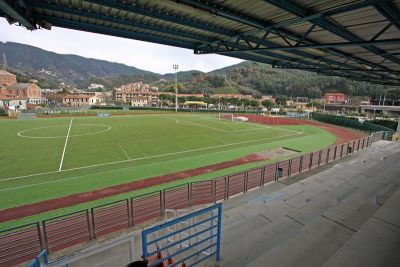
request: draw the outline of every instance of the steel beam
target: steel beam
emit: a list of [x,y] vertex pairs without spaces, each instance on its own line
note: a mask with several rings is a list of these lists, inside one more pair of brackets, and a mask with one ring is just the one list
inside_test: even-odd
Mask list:
[[[224,38],[217,41],[195,47],[195,53],[200,53],[199,49],[205,45],[209,48],[204,51],[209,51],[211,45],[221,43],[219,44],[224,44],[224,42],[236,37],[236,41],[245,36],[247,41],[248,40],[256,44],[255,48],[259,48],[261,44],[265,46],[277,46],[275,43],[268,41],[265,37],[274,28],[286,26],[293,23],[294,24],[325,16],[337,14],[351,10],[361,8],[375,4],[379,0],[368,0],[338,8],[318,14],[309,16],[303,19],[303,18],[287,21],[282,23],[289,23],[286,25],[280,25],[279,23],[274,25],[267,24],[264,22],[258,21],[248,17],[215,5],[210,6],[200,1],[187,0],[181,1],[173,1],[179,3],[183,2],[196,8],[200,8],[222,17],[246,24],[260,29],[254,31],[258,32],[260,30],[265,32],[264,36],[261,40],[247,33],[240,34]],[[355,62],[368,65],[369,66],[377,68],[386,69],[385,67],[377,65],[373,63],[336,49],[321,49],[325,52],[347,59],[351,58]],[[302,42],[311,45],[315,45],[316,43],[305,38],[306,35],[299,36],[281,28],[278,31],[290,39],[294,40],[298,43]],[[304,54],[300,54],[299,51],[290,51],[295,54],[309,58],[316,59],[317,56],[309,53]],[[343,63],[332,60],[321,58],[321,60],[329,64],[341,64]]]
[[127,26],[132,27],[173,35],[177,37],[182,37],[186,38],[193,39],[193,43],[200,41],[205,42],[212,40],[205,35],[196,34],[186,31],[179,30],[175,30],[171,28],[158,26],[154,24],[151,24],[143,22],[139,22],[131,20],[106,15],[98,12],[81,10],[64,6],[60,4],[52,4],[40,1],[34,0],[27,0],[28,3],[34,7],[67,14],[85,17],[113,23],[119,24]]
[[222,50],[208,51],[202,52],[204,51],[198,51],[198,54],[208,54],[218,52],[216,53],[227,54],[235,53],[239,51],[241,52],[252,51],[274,51],[278,50],[283,51],[289,51],[305,49],[314,49],[327,48],[350,47],[355,46],[368,47],[378,45],[387,45],[400,44],[400,39],[389,39],[385,40],[366,41],[356,42],[352,42],[330,43],[314,45],[284,46],[277,46],[267,47],[255,48],[237,49],[233,48],[230,50]]
[[[159,27],[154,25],[142,24],[131,22],[127,20],[116,17],[112,17],[101,14],[97,12],[90,12],[76,9],[60,5],[45,3],[39,1],[33,0],[27,0],[32,6],[48,10],[65,13],[67,14],[80,16],[116,23],[124,25],[129,26],[152,30],[158,32],[163,32],[181,37],[191,38],[195,40],[192,41],[194,47],[198,39],[204,41],[207,37],[199,35],[191,34],[186,32],[178,31],[171,29],[167,29]],[[280,60],[288,61],[292,62],[297,60],[290,57],[285,56],[269,52],[264,52],[260,54],[276,58]],[[295,54],[311,59],[314,57],[316,61],[318,58],[308,53],[298,51]],[[323,65],[317,64],[310,62],[306,62],[302,64],[302,66],[317,67],[324,67]],[[51,22],[53,17],[44,15],[37,15],[37,18]],[[328,60],[329,63],[334,64],[338,64],[338,62],[332,60]],[[160,42],[161,43],[170,45],[170,42],[166,41]],[[209,39],[205,40],[209,42]]]
[[[87,2],[121,10],[153,18],[160,20],[163,20],[178,24],[179,25],[183,25],[210,32],[224,36],[230,36],[238,34],[234,31],[233,31],[207,23],[204,23],[190,19],[163,12],[157,12],[148,8],[135,5],[129,5],[125,3],[116,1],[96,0],[84,0]],[[331,49],[328,51],[340,57],[347,58],[352,58],[354,61],[374,67],[379,68],[385,68],[370,62],[353,56],[347,53],[337,50]],[[316,56],[302,51],[292,51],[295,55],[303,56],[307,58],[316,59]],[[340,64],[342,63],[332,60],[321,58],[321,61],[325,61],[329,64]],[[286,32],[285,33],[293,39],[298,40],[302,37]],[[243,19],[240,20],[244,22],[250,22]],[[309,40],[305,40],[305,41],[309,42]],[[229,16],[234,16],[230,14]],[[267,43],[270,45],[272,43]],[[252,22],[253,24],[256,22]],[[197,43],[194,45],[198,45]]]
[[[389,73],[393,73],[400,74],[400,70],[386,70],[368,69],[361,69],[353,68],[354,69],[347,68],[326,68],[322,69],[310,68],[292,68],[295,69],[309,71],[324,71],[328,70],[335,71],[354,72],[375,72],[380,73],[378,72]],[[400,82],[400,79],[399,80]]]
[[199,1],[189,0],[179,0],[178,3],[186,3],[198,7],[202,8],[206,10],[214,13],[223,17],[237,21],[248,25],[257,28],[257,29],[243,33],[218,40],[211,43],[202,44],[197,47],[199,49],[206,47],[210,45],[215,45],[223,41],[234,39],[245,36],[257,34],[261,32],[268,31],[272,30],[272,31],[289,26],[318,19],[323,17],[330,16],[365,7],[370,6],[376,4],[377,0],[368,0],[345,6],[326,11],[295,19],[292,19],[274,24],[270,25],[244,16],[236,13],[226,11],[225,9],[217,8],[213,6],[208,5]]
[[[193,44],[189,42],[185,42],[173,39],[152,35],[135,32],[124,30],[117,29],[95,24],[67,19],[54,17],[46,15],[38,14],[34,16],[38,19],[47,21],[56,26],[73,29],[76,28],[87,31],[91,31],[99,33],[107,34],[121,37],[130,38],[139,40],[180,47],[185,48],[193,49]],[[261,52],[262,55],[275,58],[277,60],[289,62],[295,62],[296,60],[290,57],[266,51]],[[319,64],[314,64],[310,62],[301,62],[300,65],[304,67],[325,67]]]
[[206,22],[197,21],[190,18],[186,18],[172,14],[170,14],[163,12],[158,12],[142,6],[129,4],[120,1],[98,0],[85,0],[85,2],[101,5],[101,6],[113,8],[137,14],[148,17],[166,21],[179,25],[183,25],[222,35],[229,35],[236,34],[236,32],[217,26],[211,24]]
[[31,18],[27,18],[25,13],[25,9],[21,8],[19,8],[18,3],[15,3],[16,7],[15,8],[9,5],[6,1],[2,0],[0,0],[0,11],[2,11],[2,13],[6,14],[6,16],[18,22],[29,30],[33,30],[37,29],[36,23],[32,22],[31,23]]
[[[387,84],[395,86],[400,86],[400,80],[395,79],[389,80],[385,82],[385,78],[383,81],[380,77],[372,77],[363,75],[363,74],[359,75],[355,75],[344,72],[346,71],[334,70],[321,72],[319,69],[314,69],[310,68],[309,71],[314,73],[319,74],[330,76],[334,76],[347,78],[360,81],[369,82],[377,84]],[[263,58],[256,56],[250,55],[246,53],[239,53],[234,57],[246,60],[255,61],[272,65],[273,66],[278,66],[281,68],[288,69],[292,68],[293,69],[299,69],[299,67],[289,62],[284,62]]]
[[[317,18],[310,21],[314,23],[328,31],[349,41],[354,42],[358,42],[365,41],[360,38],[345,28],[338,24],[333,22],[326,18]],[[268,3],[276,6],[286,11],[296,15],[300,17],[306,17],[310,15],[308,11],[302,7],[288,0],[262,0]],[[400,59],[394,56],[390,55],[382,55],[384,51],[374,46],[366,47],[367,50],[397,64],[400,64]]]
[[46,15],[36,14],[35,17],[49,22],[50,23],[55,26],[77,30],[79,30],[120,37],[127,38],[156,43],[160,44],[173,46],[190,49],[193,49],[193,45],[191,43],[175,40],[165,38],[153,35],[112,28],[100,25],[61,18],[58,18]]
[[379,1],[375,4],[375,8],[390,21],[400,30],[400,10],[398,10],[390,4],[388,0],[384,1],[384,0],[380,1]]

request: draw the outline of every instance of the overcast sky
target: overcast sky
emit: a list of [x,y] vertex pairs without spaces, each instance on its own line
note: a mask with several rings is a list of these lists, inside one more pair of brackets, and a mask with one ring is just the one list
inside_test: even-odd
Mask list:
[[194,55],[192,50],[178,48],[139,41],[97,34],[60,28],[53,27],[51,31],[43,29],[34,31],[29,31],[22,27],[8,24],[4,18],[0,18],[0,41],[5,42],[11,41],[30,45],[58,53],[65,54],[74,54],[86,57],[100,59],[115,62],[122,63],[142,69],[164,74],[164,73],[173,72],[172,65],[179,64],[179,71],[193,70],[194,69],[206,72],[241,62],[242,61],[234,58],[215,55]]

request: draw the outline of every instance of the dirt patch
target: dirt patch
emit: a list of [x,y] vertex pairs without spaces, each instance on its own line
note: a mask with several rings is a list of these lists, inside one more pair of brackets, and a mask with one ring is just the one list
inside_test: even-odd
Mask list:
[[299,154],[295,151],[283,148],[279,148],[277,149],[270,150],[254,153],[255,156],[263,158],[265,160],[277,158],[287,157]]

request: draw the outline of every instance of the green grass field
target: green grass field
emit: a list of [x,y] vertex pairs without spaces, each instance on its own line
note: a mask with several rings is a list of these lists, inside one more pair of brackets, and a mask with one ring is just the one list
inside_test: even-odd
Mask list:
[[[106,118],[89,117],[41,119],[26,121],[0,120],[0,209],[8,208],[124,183],[226,161],[242,157],[254,152],[267,150],[284,146],[307,153],[332,144],[335,139],[333,135],[321,129],[310,126],[270,126],[221,120],[212,115],[161,114],[153,115],[117,116]],[[209,179],[265,163],[259,162],[227,169],[159,186],[159,188],[195,180]],[[94,202],[99,203],[125,197],[125,194]],[[156,188],[151,188],[139,191],[142,193]]]

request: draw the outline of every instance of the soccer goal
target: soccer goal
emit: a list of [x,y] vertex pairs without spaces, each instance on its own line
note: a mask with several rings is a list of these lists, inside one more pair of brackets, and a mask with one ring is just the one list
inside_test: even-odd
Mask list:
[[21,112],[17,113],[17,119],[20,120],[32,120],[37,119],[37,114],[33,112],[28,113],[24,112]]
[[105,117],[109,117],[112,115],[110,113],[98,112],[97,112],[96,116],[99,117],[103,118]]
[[234,120],[233,117],[234,119],[234,114],[230,113],[219,113],[218,118],[221,120],[228,120],[232,121]]
[[248,118],[244,116],[238,115],[240,114],[226,113],[219,113],[219,119],[222,120],[227,120],[239,122],[248,122]]

